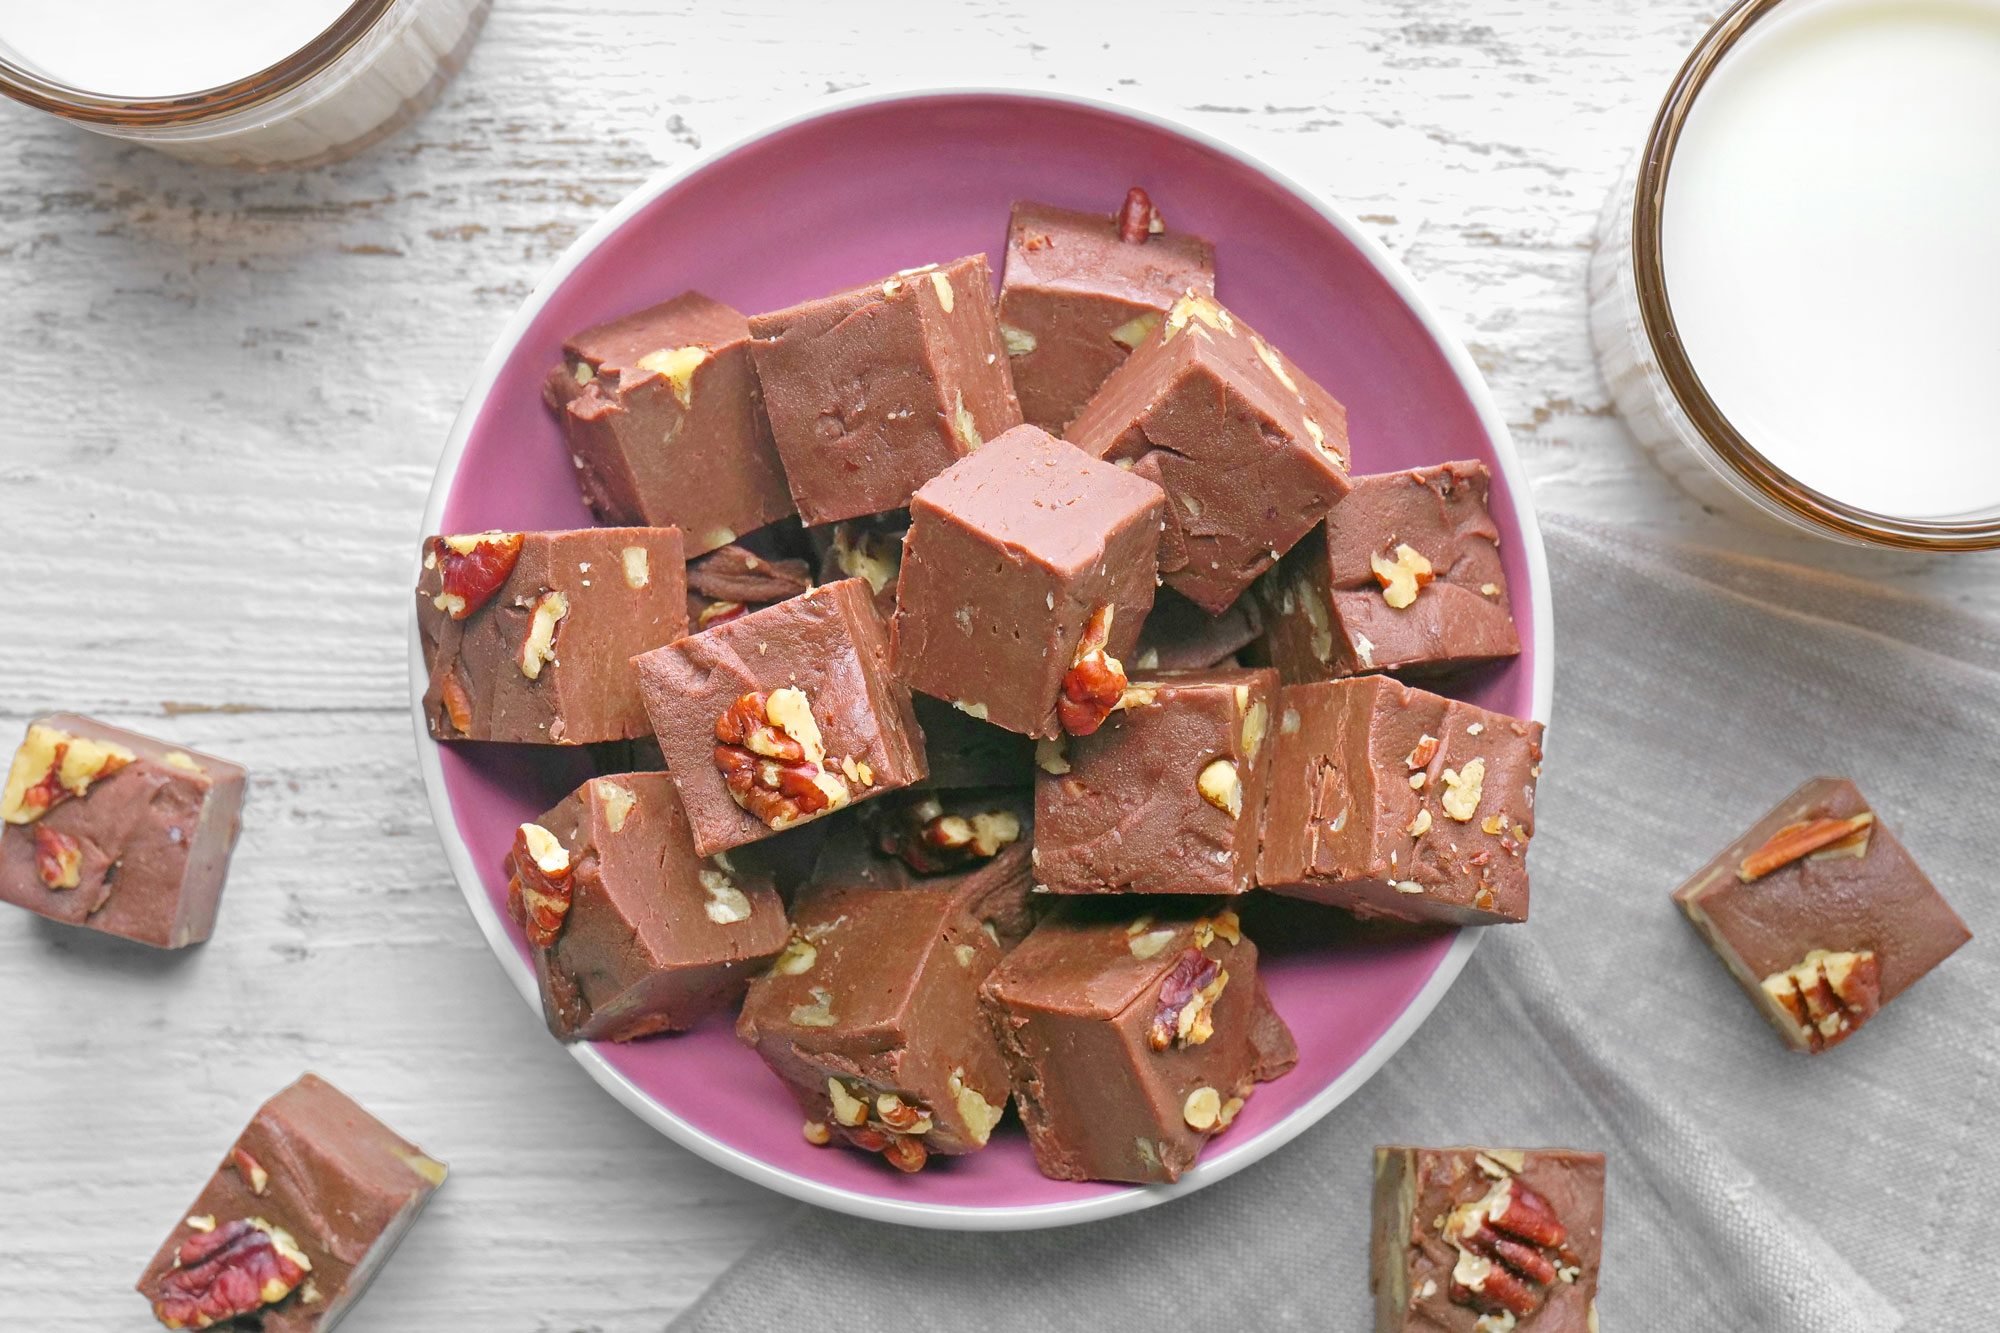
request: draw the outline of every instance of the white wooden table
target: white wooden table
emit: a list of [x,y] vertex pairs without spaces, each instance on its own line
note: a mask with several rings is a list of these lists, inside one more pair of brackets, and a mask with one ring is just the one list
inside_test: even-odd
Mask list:
[[76,707],[244,760],[255,778],[219,936],[205,948],[164,956],[7,911],[0,931],[0,1323],[52,1333],[152,1328],[129,1283],[257,1101],[308,1067],[325,1074],[454,1167],[452,1182],[347,1329],[619,1332],[657,1329],[790,1206],[661,1140],[601,1093],[546,1035],[491,959],[446,873],[417,780],[405,681],[406,573],[434,463],[459,400],[506,317],[562,248],[643,178],[819,97],[885,80],[1026,84],[1132,98],[1279,159],[1373,228],[1409,266],[1484,369],[1527,460],[1539,505],[1652,530],[1843,563],[1980,606],[2000,607],[1996,563],[1839,555],[1709,515],[1663,482],[1614,419],[1593,366],[1583,318],[1584,271],[1597,211],[1672,72],[1719,0],[1314,0],[793,4],[782,0],[502,0],[468,69],[428,119],[353,163],[303,176],[250,177],[192,168],[0,105],[0,746],[45,707]]

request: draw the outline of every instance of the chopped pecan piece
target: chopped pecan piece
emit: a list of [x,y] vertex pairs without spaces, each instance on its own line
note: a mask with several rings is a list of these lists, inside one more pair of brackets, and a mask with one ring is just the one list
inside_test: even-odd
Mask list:
[[734,802],[773,829],[782,829],[848,804],[852,795],[843,777],[827,768],[822,737],[804,692],[790,686],[768,693],[759,691],[744,694],[715,722],[713,759]]
[[1129,189],[1118,215],[1119,238],[1122,242],[1137,244],[1145,242],[1150,235],[1162,233],[1165,229],[1163,219],[1143,187],[1134,186]]
[[1544,1197],[1509,1173],[1476,1202],[1455,1208],[1443,1222],[1444,1239],[1459,1252],[1451,1277],[1449,1297],[1456,1304],[1483,1312],[1524,1318],[1540,1310],[1551,1284],[1575,1278],[1578,1260],[1566,1246],[1567,1232]]
[[772,603],[805,593],[813,586],[806,562],[798,559],[767,559],[739,545],[725,545],[688,563],[686,574],[688,590],[715,602]]
[[1740,880],[1752,882],[1807,856],[1864,834],[1873,824],[1875,816],[1871,810],[1846,818],[1823,818],[1791,824],[1780,829],[1762,846],[1745,857],[1737,871]]
[[1227,984],[1228,974],[1215,959],[1209,958],[1200,948],[1189,946],[1178,956],[1158,986],[1156,1010],[1148,1031],[1148,1044],[1154,1051],[1165,1051],[1177,1044],[1182,1046],[1204,1044],[1213,1033],[1213,1006]]
[[544,949],[553,946],[563,926],[571,902],[573,869],[568,851],[554,835],[538,824],[520,824],[510,861],[509,907],[531,943]]
[[442,570],[442,586],[433,603],[453,620],[464,620],[482,608],[506,582],[517,562],[524,543],[524,534],[492,531],[473,535],[434,537],[430,560]]
[[1435,571],[1429,559],[1407,544],[1398,544],[1393,551],[1393,559],[1374,552],[1370,556],[1370,568],[1382,588],[1385,602],[1393,609],[1405,609],[1414,603],[1420,590],[1434,581]]
[[1880,1004],[1880,968],[1874,951],[1834,952],[1813,949],[1798,965],[1762,979],[1761,990],[1791,1019],[1796,1043],[1816,1053],[1843,1041],[1876,1014]]
[[1096,609],[1087,623],[1070,668],[1063,678],[1057,714],[1063,730],[1072,735],[1083,736],[1093,734],[1122,702],[1129,681],[1120,662],[1105,651],[1116,608],[1107,604]]
[[711,601],[706,604],[696,616],[696,631],[703,630],[738,619],[749,613],[749,608],[743,602],[729,601]]
[[38,824],[34,832],[34,855],[38,874],[45,886],[52,890],[74,889],[80,882],[82,854],[80,843],[75,837]]
[[927,797],[892,810],[877,825],[877,847],[883,854],[897,856],[917,874],[937,874],[989,859],[1020,839],[1022,831],[1019,817],[1009,810],[982,811],[969,816],[946,814],[937,798]]
[[539,679],[544,664],[554,661],[556,657],[555,639],[558,628],[569,612],[568,598],[560,591],[545,591],[533,602],[529,628],[518,654],[517,664],[523,676],[532,681]]
[[450,725],[461,735],[470,734],[473,722],[473,707],[470,693],[457,670],[453,669],[444,678],[440,687],[441,701]]
[[0,799],[0,820],[17,825],[32,823],[65,799],[86,795],[92,784],[112,775],[135,761],[135,754],[122,746],[73,735],[39,723],[30,726],[24,742],[13,758]]
[[34,869],[50,889],[72,889],[81,883],[84,876],[84,846],[66,833],[58,833],[46,825],[35,825],[34,830]]
[[253,1313],[287,1298],[311,1270],[311,1263],[287,1232],[259,1218],[232,1221],[191,1236],[179,1247],[175,1267],[160,1277],[153,1299],[153,1311],[160,1322],[170,1329],[202,1329]]

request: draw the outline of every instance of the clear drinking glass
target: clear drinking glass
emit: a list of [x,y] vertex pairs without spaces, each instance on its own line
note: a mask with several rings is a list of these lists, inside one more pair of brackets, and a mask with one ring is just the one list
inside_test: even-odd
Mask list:
[[[1791,527],[1853,544],[1936,551],[2000,547],[2000,510],[1989,508],[1943,517],[1912,517],[1883,512],[1814,489],[1758,451],[1750,430],[1724,413],[1697,370],[1676,322],[1662,240],[1671,177],[1688,117],[1716,73],[1752,32],[1814,0],[1740,0],[1717,21],[1679,70],[1645,142],[1609,199],[1600,220],[1589,279],[1590,324],[1602,374],[1625,421],[1663,469],[1699,499],[1731,505],[1738,499]],[[1885,431],[1880,455],[1883,469],[1924,465],[1915,442]],[[1907,245],[1924,246],[1923,218],[1911,216]]]
[[[8,0],[23,6],[10,21],[7,5],[0,5],[0,93],[97,133],[150,146],[189,160],[255,169],[311,166],[350,156],[401,128],[422,113],[463,64],[484,22],[492,0],[354,0],[305,44],[256,71],[215,86],[139,96],[79,86],[18,48],[28,27],[46,35],[49,9],[30,15],[25,0]],[[259,20],[301,0],[268,0],[231,9],[222,0],[181,0],[189,32]],[[86,29],[111,17],[92,7],[60,3],[53,12],[77,23],[79,44],[100,40]],[[172,79],[164,56],[160,75]],[[175,0],[149,0],[172,9]]]

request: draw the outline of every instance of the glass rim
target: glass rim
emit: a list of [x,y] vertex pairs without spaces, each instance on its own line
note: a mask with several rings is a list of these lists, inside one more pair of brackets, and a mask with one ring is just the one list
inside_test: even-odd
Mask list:
[[342,59],[400,0],[354,0],[324,29],[302,48],[258,71],[216,87],[167,96],[124,97],[82,89],[36,71],[7,56],[5,46],[0,44],[0,94],[68,120],[88,125],[133,129],[196,125],[267,102],[293,90]]
[[1738,0],[1715,21],[1681,66],[1655,118],[1640,161],[1633,204],[1632,261],[1639,317],[1654,361],[1671,394],[1717,462],[1765,502],[1825,532],[1864,544],[1915,550],[1970,550],[2000,547],[2000,515],[1958,519],[1921,519],[1885,514],[1849,504],[1810,487],[1774,464],[1739,432],[1707,390],[1686,351],[1672,313],[1665,276],[1663,229],[1667,184],[1686,119],[1714,71],[1758,22],[1794,0]]

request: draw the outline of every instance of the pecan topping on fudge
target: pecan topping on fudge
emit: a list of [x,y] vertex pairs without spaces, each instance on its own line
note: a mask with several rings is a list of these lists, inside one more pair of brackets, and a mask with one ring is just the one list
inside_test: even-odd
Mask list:
[[1489,1155],[1482,1164],[1492,1160],[1502,1176],[1480,1200],[1454,1209],[1443,1221],[1443,1237],[1459,1252],[1452,1272],[1449,1296],[1454,1303],[1489,1314],[1507,1314],[1519,1318],[1535,1314],[1547,1298],[1547,1288],[1560,1281],[1574,1281],[1579,1263],[1567,1245],[1568,1233],[1547,1201]]
[[160,1277],[153,1299],[154,1314],[169,1329],[200,1329],[253,1313],[286,1299],[305,1279],[313,1265],[287,1232],[260,1218],[233,1221],[217,1226],[213,1217],[189,1218],[197,1231],[179,1246],[174,1267]]
[[735,803],[772,828],[780,830],[813,816],[846,806],[852,798],[849,787],[839,774],[827,771],[823,739],[804,692],[790,687],[770,692],[755,691],[742,695],[716,722],[714,760]]

